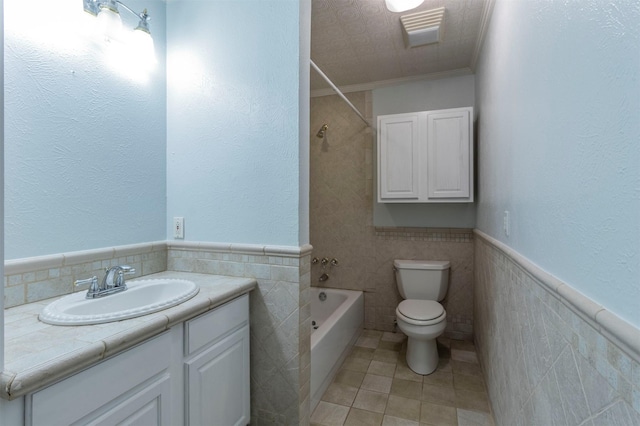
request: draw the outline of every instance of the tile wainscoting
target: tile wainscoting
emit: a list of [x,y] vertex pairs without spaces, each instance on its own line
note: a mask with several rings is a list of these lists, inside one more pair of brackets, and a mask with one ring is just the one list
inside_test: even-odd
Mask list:
[[74,281],[97,276],[101,280],[105,268],[118,265],[128,265],[135,268],[136,272],[129,279],[164,271],[167,270],[166,241],[155,242],[114,247],[11,260],[5,261],[4,268],[4,307],[8,308],[68,294],[78,291],[86,291],[90,285],[74,287]]
[[310,262],[311,246],[295,247],[286,247],[185,242],[168,242],[168,270],[255,278],[258,284],[250,296],[251,396],[252,425],[271,424],[309,424],[310,412],[310,290]]
[[495,420],[498,425],[523,425],[552,424],[593,426],[598,425],[640,425],[640,331],[536,266],[502,243],[476,230],[475,235],[474,333],[479,357],[484,371]]

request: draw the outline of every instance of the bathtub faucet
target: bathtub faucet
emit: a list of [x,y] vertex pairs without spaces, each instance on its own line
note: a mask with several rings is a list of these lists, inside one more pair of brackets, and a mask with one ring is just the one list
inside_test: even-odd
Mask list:
[[329,276],[325,273],[324,273],[320,276],[319,281],[322,282],[323,282],[329,279]]

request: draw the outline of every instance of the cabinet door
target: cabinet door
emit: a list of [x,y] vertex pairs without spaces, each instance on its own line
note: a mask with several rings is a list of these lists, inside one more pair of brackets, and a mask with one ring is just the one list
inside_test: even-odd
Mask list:
[[410,113],[408,114],[397,114],[378,117],[378,171],[379,201],[388,200],[418,200],[420,193],[420,142],[419,113]]
[[[169,333],[164,333],[90,368],[26,397],[26,424],[30,426],[61,424],[67,425],[84,424],[115,424],[114,419],[130,424],[140,424],[144,419],[155,418],[159,420],[159,424],[170,424],[171,407],[169,403],[171,390],[170,389],[171,338]],[[121,409],[124,413],[117,413]]]
[[428,149],[427,160],[428,190],[428,200],[457,198],[472,202],[472,133],[470,128],[471,108],[460,108],[440,111],[435,111],[427,113]]
[[249,327],[245,326],[221,340],[186,362],[187,397],[186,406],[186,423],[193,426],[206,425],[246,425],[250,422],[249,365]]
[[81,420],[72,425],[102,426],[115,425],[130,426],[137,425],[142,426],[159,425],[171,425],[171,421],[169,415],[171,391],[170,378],[168,374],[155,380],[136,393],[127,397],[127,398],[118,404],[112,407],[93,421]]

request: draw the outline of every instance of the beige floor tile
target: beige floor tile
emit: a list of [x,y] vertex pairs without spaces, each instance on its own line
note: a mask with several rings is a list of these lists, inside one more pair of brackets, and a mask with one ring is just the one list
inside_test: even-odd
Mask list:
[[347,406],[351,406],[358,392],[358,387],[354,387],[339,383],[333,382],[329,386],[320,400],[332,403]]
[[466,410],[458,408],[457,410],[458,426],[493,426],[493,422],[490,414],[481,412],[475,411]]
[[345,369],[355,371],[363,372],[367,371],[371,360],[350,356],[345,359],[342,368]]
[[331,426],[341,426],[345,421],[349,412],[349,407],[343,406],[322,401],[320,401],[310,418],[311,423],[320,425]]
[[356,408],[379,413],[384,413],[389,395],[385,393],[382,393],[364,390],[365,389],[360,389],[357,394],[352,406]]
[[420,420],[421,424],[444,426],[453,426],[457,425],[457,413],[456,408],[450,406],[434,404],[427,402],[423,402],[421,406],[421,413]]
[[389,377],[381,376],[370,374],[366,374],[360,387],[359,388],[377,392],[385,393],[389,393],[391,388],[393,378]]
[[453,388],[445,388],[438,386],[433,386],[424,384],[422,388],[422,395],[421,400],[423,401],[441,405],[447,405],[452,407],[456,407],[456,394]]
[[451,350],[450,348],[439,343],[437,345],[437,349],[439,357],[439,358],[444,359],[452,358],[451,357]]
[[451,349],[461,350],[466,351],[476,352],[475,344],[471,341],[463,340],[452,340],[451,339],[450,344]]
[[383,336],[384,332],[376,330],[372,330],[368,329],[367,330],[363,330],[362,335],[362,336],[369,337],[373,337],[379,339]]
[[386,415],[384,415],[383,419],[382,426],[420,426],[418,422]]
[[478,362],[477,356],[475,351],[468,351],[455,349],[451,349],[451,356],[452,360],[460,361],[469,363],[473,363],[477,364]]
[[387,404],[385,414],[395,417],[402,418],[418,422],[420,421],[421,407],[421,401],[402,397],[395,395],[390,395]]
[[381,339],[382,341],[403,342],[406,338],[407,340],[407,336],[400,332],[395,333],[389,332],[384,332]]
[[441,371],[437,370],[428,375],[424,376],[423,383],[428,385],[445,387],[452,388],[454,384],[453,383],[453,373],[445,371]]
[[453,381],[455,389],[466,390],[480,392],[486,392],[485,384],[482,377],[470,375],[462,374],[453,374]]
[[371,412],[354,408],[351,408],[344,424],[344,426],[377,426],[382,424],[383,414]]
[[363,335],[359,337],[355,344],[355,346],[360,347],[373,348],[373,349],[377,348],[380,338],[374,337],[367,337]]
[[374,354],[373,359],[374,360],[392,363],[397,363],[399,356],[399,352],[385,349],[377,348]]
[[391,350],[396,352],[400,352],[402,348],[404,343],[402,342],[382,341],[378,344],[378,349],[382,349]]
[[414,381],[394,378],[392,384],[390,393],[399,396],[407,398],[412,399],[420,400],[422,395],[422,383]]
[[453,370],[452,365],[452,360],[449,358],[440,358],[438,364],[437,371],[450,372],[454,371]]
[[487,396],[485,392],[481,392],[467,391],[455,389],[456,399],[456,406],[463,409],[476,411],[489,412],[489,404]]
[[335,375],[334,382],[343,384],[354,387],[359,388],[364,378],[365,374],[364,372],[360,372],[342,369]]
[[395,372],[394,377],[395,378],[417,382],[422,383],[424,376],[416,373],[408,367],[404,358],[398,361]]
[[396,369],[396,365],[392,363],[385,362],[372,360],[367,371],[368,374],[372,374],[389,377],[393,377]]
[[458,373],[483,377],[483,373],[479,364],[458,361],[453,359],[450,361],[454,374]]
[[358,358],[362,358],[370,360],[372,359],[374,354],[375,350],[374,348],[370,348],[360,347],[354,346],[349,356],[351,357]]

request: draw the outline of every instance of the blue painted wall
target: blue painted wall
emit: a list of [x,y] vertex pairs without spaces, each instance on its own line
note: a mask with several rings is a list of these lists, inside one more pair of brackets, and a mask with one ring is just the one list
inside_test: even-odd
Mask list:
[[[609,3],[596,0],[572,2],[503,1],[497,0],[476,75],[479,158],[480,167],[477,228],[502,241],[541,267],[636,326],[640,326],[640,134],[640,3],[631,0]],[[511,213],[511,231],[508,237],[503,233],[503,213],[506,209]]]
[[[307,239],[300,230],[300,149],[299,145],[301,108],[300,83],[300,2],[293,0],[256,1],[213,0],[201,2],[175,1],[167,3],[168,68],[167,73],[167,169],[168,193],[167,226],[168,238],[172,238],[171,218],[178,215],[185,218],[185,240],[284,245],[297,245]],[[308,95],[304,101],[308,112]]]
[[[81,2],[38,2],[37,6],[21,0],[6,0],[5,5],[5,259],[11,259],[165,239],[166,190],[165,186],[166,94],[164,62],[164,2],[131,0],[126,3],[136,10],[149,9],[158,62],[154,71],[147,73],[129,63],[114,62],[103,40],[94,37],[84,25],[95,25],[95,19],[82,11]],[[136,18],[122,13],[124,23],[132,28],[138,23]]]

